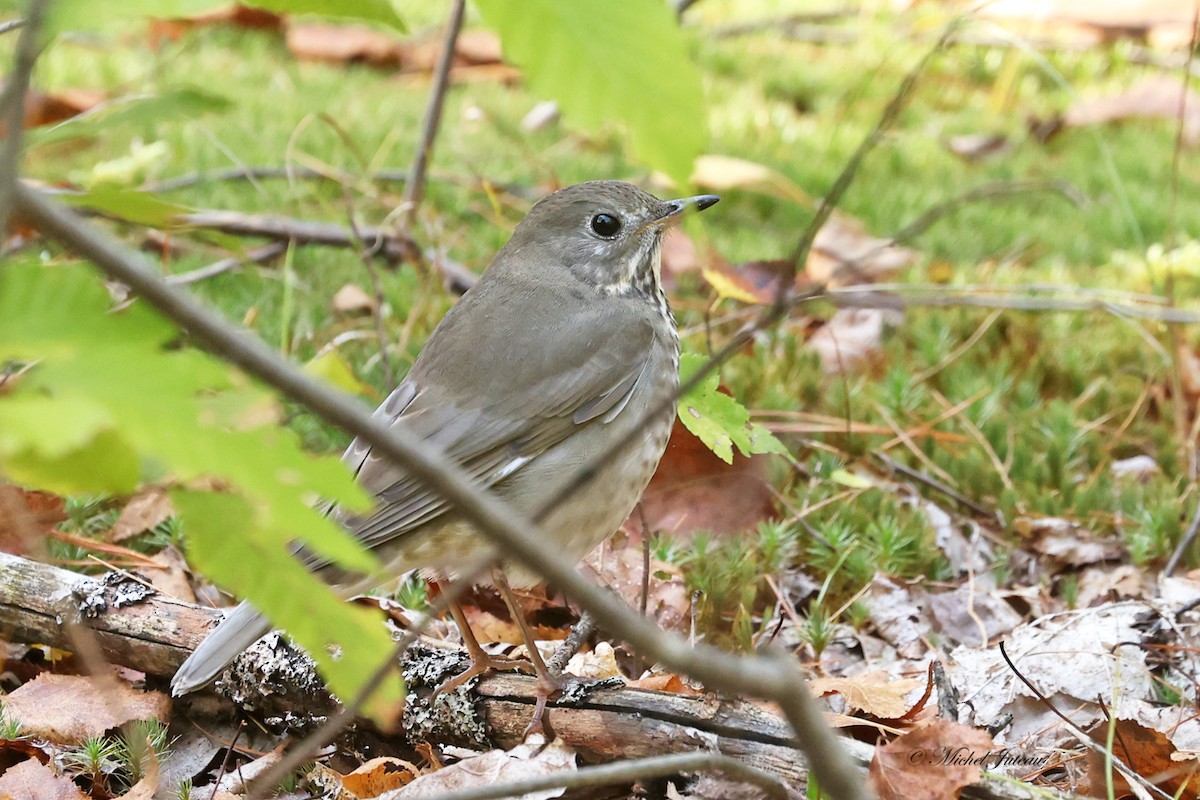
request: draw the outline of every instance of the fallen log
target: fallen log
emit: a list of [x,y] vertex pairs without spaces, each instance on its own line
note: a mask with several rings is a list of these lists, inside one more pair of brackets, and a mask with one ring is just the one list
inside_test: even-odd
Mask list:
[[[105,659],[159,678],[169,677],[221,617],[219,612],[165,597],[126,572],[92,577],[0,552],[0,629],[10,640],[73,649],[72,624],[88,629]],[[736,700],[625,688],[608,688],[585,694],[580,700],[551,702],[547,718],[552,730],[587,763],[700,751],[719,752],[776,776],[791,787],[806,786],[807,772],[786,721],[766,709]],[[410,740],[508,748],[520,743],[536,702],[537,680],[531,676],[496,673],[468,684],[449,696],[430,702],[431,687],[465,655],[443,642],[423,640],[408,651],[403,667],[411,693],[404,729]],[[337,704],[316,682],[302,676],[306,665],[280,653],[291,649],[278,637],[269,637],[239,659],[234,672],[254,677],[228,683],[241,686],[242,698],[278,722],[312,722],[330,712]],[[962,796],[986,800],[1023,800],[1067,796],[1006,780],[985,778],[984,782],[965,789]],[[845,744],[861,767],[867,766],[874,750],[869,745],[846,739]],[[266,696],[248,698],[248,685],[269,690]]]

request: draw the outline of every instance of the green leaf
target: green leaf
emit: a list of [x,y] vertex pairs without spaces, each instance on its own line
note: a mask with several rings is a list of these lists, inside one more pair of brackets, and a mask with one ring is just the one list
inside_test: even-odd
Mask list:
[[368,397],[375,395],[374,389],[360,379],[342,356],[335,349],[329,348],[320,352],[304,365],[304,372],[346,392]]
[[[280,426],[278,404],[265,391],[215,357],[175,345],[180,332],[139,303],[115,313],[96,273],[81,266],[51,267],[19,262],[0,266],[0,361],[21,361],[30,365],[0,398],[0,476],[60,493],[133,491],[142,476],[177,485],[214,478],[234,494],[197,499],[190,493],[189,531],[195,531],[198,561],[205,571],[288,627],[325,666],[337,692],[347,697],[391,646],[381,627],[358,610],[334,601],[332,591],[287,555],[294,541],[358,574],[378,569],[377,561],[354,537],[315,508],[330,499],[351,510],[363,510],[372,502],[337,457],[306,454],[293,430]],[[334,643],[342,656],[335,664],[325,651]],[[398,688],[375,703],[378,709],[398,695]]]
[[615,118],[628,125],[633,152],[683,185],[690,179],[693,161],[706,148],[708,136],[700,74],[688,56],[686,41],[667,3],[657,0],[518,0],[475,0],[486,22],[499,33],[506,58],[520,67],[533,92],[558,102],[567,117],[592,130]]
[[[286,630],[316,660],[335,694],[343,698],[352,698],[395,648],[379,616],[342,601],[329,587],[317,583],[301,564],[288,554],[290,532],[272,527],[245,498],[234,495],[182,490],[171,492],[172,501],[188,531],[189,552],[206,574],[225,585],[245,587],[245,598],[266,614],[273,624]],[[371,699],[367,711],[379,719],[393,719],[405,695],[402,681],[397,677],[386,680]],[[257,526],[257,535],[249,537],[240,534],[251,519]]]
[[30,441],[30,447],[20,451],[0,454],[0,473],[18,484],[42,488],[59,494],[88,493],[128,494],[136,488],[140,473],[140,463],[137,454],[114,430],[102,430],[82,446],[54,455],[40,454],[37,439]]
[[[715,372],[709,375],[696,387],[679,399],[678,414],[684,425],[718,456],[727,463],[732,463],[734,445],[744,455],[763,453],[788,453],[786,447],[772,434],[761,426],[750,422],[749,411],[734,398],[719,391],[719,379]],[[707,361],[706,357],[697,354],[684,353],[681,358],[681,380],[687,382]]]
[[[123,24],[147,18],[189,18],[212,12],[229,5],[228,0],[57,0],[50,4],[46,27],[47,33],[52,34],[73,30],[108,30]],[[406,29],[389,0],[249,0],[246,5],[279,13],[302,14],[314,14],[331,17],[353,19],[386,24],[401,31]]]
[[164,201],[148,193],[108,186],[101,186],[82,193],[61,195],[60,199],[67,204],[99,212],[109,217],[148,227],[163,228],[171,226],[179,215],[186,213],[190,210],[182,206]]

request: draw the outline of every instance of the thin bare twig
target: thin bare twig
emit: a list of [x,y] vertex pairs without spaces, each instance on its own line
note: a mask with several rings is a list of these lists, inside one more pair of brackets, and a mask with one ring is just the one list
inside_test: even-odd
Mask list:
[[2,35],[18,29],[25,25],[25,20],[20,18],[9,20],[0,23],[0,35]]
[[23,137],[25,97],[28,91],[31,77],[39,52],[38,40],[41,30],[47,0],[30,0],[28,12],[18,40],[13,69],[6,82],[0,98],[0,119],[5,129],[5,137],[0,143],[0,230],[7,229],[9,219],[13,210],[14,194],[18,178]]
[[[1200,311],[1171,307],[1159,296],[1081,287],[1042,285],[1024,285],[1008,287],[981,285],[960,285],[879,283],[825,289],[825,295],[835,306],[850,298],[861,298],[876,295],[886,297],[891,304],[903,307],[965,307],[998,308],[1017,311],[1062,312],[1103,312],[1120,318],[1141,319],[1163,322],[1200,323]],[[1047,297],[1053,294],[1068,295],[1064,298]]]
[[1163,575],[1168,577],[1172,575],[1185,554],[1190,548],[1200,533],[1200,504],[1198,504],[1190,525],[1186,533],[1180,540],[1163,569]]
[[548,672],[553,675],[561,675],[570,660],[596,629],[595,619],[591,613],[585,610],[565,640],[560,644],[546,664]]
[[430,800],[495,800],[518,797],[557,788],[575,790],[630,783],[639,780],[669,776],[684,772],[717,771],[759,787],[770,797],[779,800],[787,800],[789,794],[785,786],[768,773],[719,753],[695,752],[659,756],[573,770],[487,786],[455,790],[430,796]]
[[222,259],[206,266],[182,273],[167,276],[165,279],[168,284],[180,286],[193,284],[237,269],[247,264],[260,264],[270,261],[286,252],[288,245],[284,242],[272,242],[272,243],[253,249],[242,255],[237,255]]
[[[970,189],[950,199],[929,208],[894,234],[889,241],[879,247],[880,251],[899,243],[908,241],[923,233],[939,220],[968,204],[1016,195],[1039,193],[1056,193],[1078,207],[1086,203],[1086,198],[1078,188],[1066,181],[1031,180],[991,183]],[[869,253],[859,259],[868,257],[874,253]]]
[[410,173],[410,178],[406,184],[402,203],[401,220],[403,230],[410,230],[415,213],[423,198],[426,172],[440,123],[445,96],[448,88],[450,68],[453,62],[457,39],[462,27],[465,11],[465,0],[454,0],[442,44],[442,48],[434,73],[430,95],[422,128],[421,140],[415,155]]
[[895,460],[880,452],[874,452],[874,456],[890,469],[927,486],[947,496],[967,508],[984,517],[995,519],[998,513],[986,508],[933,477],[926,475]]
[[[163,193],[176,191],[207,182],[218,182],[238,180],[284,179],[329,180],[341,183],[353,182],[354,178],[350,175],[304,167],[251,166],[247,167],[234,167],[221,170],[187,173],[155,182],[142,187],[141,191],[153,193]],[[398,170],[381,170],[365,176],[367,180],[392,183],[402,183],[407,181],[409,172]]]
[[180,225],[218,230],[235,235],[258,236],[304,244],[314,244],[355,248],[361,241],[380,242],[375,251],[388,260],[401,261],[412,250],[412,242],[405,235],[375,227],[362,227],[357,238],[354,232],[346,227],[333,223],[303,220],[277,216],[246,214],[230,211],[207,210],[180,215],[176,220]]

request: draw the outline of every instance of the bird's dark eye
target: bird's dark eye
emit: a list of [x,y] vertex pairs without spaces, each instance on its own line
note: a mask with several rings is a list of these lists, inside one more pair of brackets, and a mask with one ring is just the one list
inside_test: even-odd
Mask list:
[[611,214],[601,213],[593,217],[590,224],[593,231],[599,236],[603,238],[611,238],[617,235],[621,228],[621,223],[619,219]]

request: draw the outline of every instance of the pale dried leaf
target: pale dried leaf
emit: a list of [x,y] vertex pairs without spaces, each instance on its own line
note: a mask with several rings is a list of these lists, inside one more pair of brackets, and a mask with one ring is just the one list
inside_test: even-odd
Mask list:
[[86,796],[69,778],[56,774],[48,767],[35,759],[29,759],[8,769],[0,777],[0,796],[6,800],[87,800]]
[[849,677],[822,677],[809,682],[809,690],[818,697],[833,693],[840,695],[851,708],[881,719],[901,719],[912,709],[927,684],[925,680],[909,679],[896,679],[883,670],[874,670]]
[[[590,570],[598,582],[613,589],[633,608],[640,608],[644,566],[641,540],[619,535],[597,547],[583,562],[585,568]],[[647,614],[665,629],[680,630],[690,618],[691,599],[678,566],[652,558],[650,564],[647,601]]]
[[952,643],[980,646],[1009,631],[1021,623],[1022,617],[1006,602],[998,596],[994,578],[989,574],[980,574],[973,581],[969,581],[948,592],[928,594],[928,608],[939,631],[949,638]]
[[520,125],[521,129],[527,132],[536,132],[554,123],[560,118],[561,114],[558,104],[552,100],[538,102],[522,119]]
[[837,310],[831,319],[810,338],[805,347],[817,352],[823,371],[827,374],[837,374],[849,372],[861,364],[877,357],[881,353],[884,324],[884,312],[879,309],[864,309],[853,308]]
[[175,513],[167,492],[160,487],[152,486],[134,495],[126,504],[116,522],[108,533],[107,538],[110,542],[118,543],[150,530],[162,523]]
[[[1185,90],[1184,82],[1178,77],[1171,75],[1158,75],[1140,80],[1121,93],[1114,96],[1080,101],[1067,111],[1064,120],[1068,126],[1082,126],[1140,118],[1152,118],[1176,121],[1180,111],[1180,101]],[[1200,142],[1200,94],[1188,90],[1184,107],[1182,135],[1185,143],[1192,147]]]
[[805,268],[806,275],[815,283],[841,286],[889,280],[901,270],[915,263],[918,257],[917,252],[892,241],[871,235],[863,222],[847,214],[835,212],[816,234]]
[[355,284],[346,284],[333,296],[332,307],[336,312],[344,314],[373,314],[377,308],[376,299]]
[[996,133],[977,133],[950,137],[945,144],[951,152],[969,162],[973,163],[1008,150],[1008,139],[1004,134]]
[[[574,751],[557,739],[544,747],[542,742],[531,740],[508,751],[496,750],[484,753],[420,777],[401,789],[381,795],[384,800],[402,800],[439,795],[481,786],[488,786],[560,772],[573,772],[576,768]],[[522,795],[520,800],[548,800],[562,796],[565,790],[558,788]]]
[[869,619],[879,636],[892,645],[900,656],[911,659],[920,658],[926,650],[924,639],[928,627],[922,618],[923,611],[920,605],[914,601],[913,594],[909,588],[882,575],[876,575],[869,593],[863,600],[867,607]]
[[1082,570],[1077,577],[1077,597],[1075,606],[1086,609],[1101,600],[1119,600],[1140,598],[1146,596],[1149,577],[1144,569],[1131,564],[1124,564],[1113,567],[1089,567]]
[[1113,477],[1119,479],[1130,479],[1142,482],[1159,473],[1159,466],[1152,456],[1142,454],[1113,462],[1110,468]]
[[[1144,603],[1128,601],[1080,611],[1053,614],[1015,628],[1007,637],[1006,650],[1018,669],[1055,707],[1064,711],[1080,728],[1088,728],[1103,716],[1095,698],[1104,698],[1112,714],[1120,718],[1134,718],[1147,698],[1155,697],[1155,679],[1146,665],[1146,650],[1122,644],[1140,642],[1144,633],[1136,626],[1148,608]],[[953,663],[947,670],[950,680],[959,690],[966,721],[987,726],[1006,713],[1013,714],[1013,724],[1001,734],[1005,741],[1032,747],[1050,747],[1070,737],[1062,731],[1061,722],[1008,667],[998,649],[958,647],[950,653]]]
[[788,200],[804,205],[811,205],[811,198],[797,185],[783,174],[767,166],[741,158],[715,154],[701,155],[695,160],[691,182],[696,186],[715,191],[738,189],[755,192],[784,200]]
[[342,64],[351,63],[363,63],[378,67],[394,67],[400,64],[402,56],[402,44],[390,35],[363,25],[339,25],[315,23],[289,24],[286,34],[286,45],[290,52],[299,59]]
[[139,570],[159,592],[166,596],[190,603],[196,603],[196,598],[188,576],[188,566],[183,556],[177,548],[170,546],[149,557],[159,568],[147,567]]
[[565,673],[585,678],[602,679],[622,676],[621,671],[617,662],[615,650],[609,642],[600,641],[593,650],[576,653],[569,661],[564,669]]
[[75,745],[132,720],[152,720],[165,721],[169,718],[170,700],[165,694],[154,691],[138,691],[114,679],[106,681],[87,676],[44,673],[6,696],[4,704],[6,717],[19,721],[24,729],[32,735],[59,744]]

